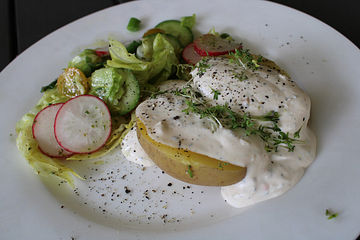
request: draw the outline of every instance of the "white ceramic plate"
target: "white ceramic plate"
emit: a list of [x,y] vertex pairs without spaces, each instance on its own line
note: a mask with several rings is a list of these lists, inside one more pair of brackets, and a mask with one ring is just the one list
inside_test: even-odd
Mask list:
[[[234,0],[222,1],[194,0],[178,1],[159,0],[155,1],[139,1],[121,5],[98,12],[66,26],[49,35],[25,51],[0,73],[0,107],[1,111],[0,160],[0,225],[1,239],[237,239],[355,239],[360,231],[360,193],[358,185],[360,181],[359,141],[360,131],[360,66],[360,50],[343,36],[327,25],[298,11],[266,1],[240,1]],[[103,159],[104,164],[97,164],[93,161],[74,163],[74,167],[89,180],[77,182],[77,189],[73,190],[63,184],[36,176],[15,147],[15,122],[33,106],[40,97],[39,88],[57,77],[67,63],[81,48],[98,45],[110,35],[122,41],[138,39],[145,30],[166,19],[174,19],[197,13],[196,31],[204,33],[214,26],[217,31],[230,33],[252,50],[274,60],[291,74],[295,81],[312,97],[312,117],[311,126],[318,138],[318,155],[302,180],[290,191],[282,196],[242,210],[230,208],[221,199],[218,188],[207,188],[181,183],[163,174],[156,168],[145,169],[124,161],[118,151]],[[143,21],[142,32],[128,33],[125,28],[130,17],[138,17]],[[327,207],[340,214],[336,219],[328,220],[324,213]],[[125,186],[132,192],[125,193]]]

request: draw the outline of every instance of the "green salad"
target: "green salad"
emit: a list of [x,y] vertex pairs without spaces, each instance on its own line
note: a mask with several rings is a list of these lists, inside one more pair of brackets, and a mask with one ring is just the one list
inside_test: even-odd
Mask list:
[[[60,178],[74,187],[74,176],[81,178],[74,170],[66,166],[66,160],[80,160],[93,159],[107,154],[119,145],[124,137],[135,123],[134,110],[141,101],[156,92],[158,84],[168,79],[184,78],[191,67],[183,59],[181,55],[184,48],[193,41],[192,28],[195,22],[195,15],[183,18],[179,20],[168,20],[160,23],[154,28],[147,31],[141,39],[137,39],[127,45],[115,39],[109,39],[109,49],[86,49],[69,61],[68,65],[60,76],[48,85],[41,88],[43,95],[36,105],[16,123],[17,141],[17,147],[33,168],[37,174],[47,176],[52,175]],[[49,106],[66,103],[70,100],[78,97],[93,95],[105,103],[111,115],[111,132],[99,149],[91,152],[75,152],[68,149],[49,154],[45,146],[41,145],[40,137],[35,136],[34,130],[37,123],[37,115]],[[89,113],[86,109],[85,115]]]

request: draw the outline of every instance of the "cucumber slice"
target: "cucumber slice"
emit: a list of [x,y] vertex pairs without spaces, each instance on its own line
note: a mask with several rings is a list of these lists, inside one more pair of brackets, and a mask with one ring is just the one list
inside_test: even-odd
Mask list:
[[133,74],[128,69],[129,73],[128,75],[127,73],[127,77],[124,84],[125,89],[125,93],[124,94],[121,98],[119,102],[119,106],[120,112],[119,110],[117,114],[124,115],[128,113],[135,108],[139,101],[140,95],[140,89],[139,84],[137,80]]
[[193,35],[192,31],[188,28],[184,26],[182,26],[180,21],[176,20],[168,20],[161,22],[157,25],[154,27],[161,29],[165,31],[165,33],[169,34],[177,38],[180,42],[182,47],[186,46],[193,41]]

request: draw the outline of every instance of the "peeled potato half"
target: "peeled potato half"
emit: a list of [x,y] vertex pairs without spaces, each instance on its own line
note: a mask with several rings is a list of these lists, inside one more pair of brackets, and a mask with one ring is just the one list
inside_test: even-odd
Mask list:
[[145,126],[137,117],[137,135],[141,145],[144,150],[154,162],[157,166],[171,176],[182,181],[193,184],[209,186],[227,186],[241,181],[246,176],[246,168],[234,165],[200,154],[179,148],[174,148],[155,141],[148,134]]

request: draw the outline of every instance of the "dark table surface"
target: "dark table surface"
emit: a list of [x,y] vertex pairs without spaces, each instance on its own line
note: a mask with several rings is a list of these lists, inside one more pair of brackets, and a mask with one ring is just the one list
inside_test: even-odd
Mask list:
[[[66,24],[91,13],[123,2],[128,2],[128,0],[65,0],[57,1],[35,0],[0,0],[0,44],[2,47],[2,53],[0,56],[0,70],[6,67],[7,64],[19,54],[34,43],[51,32]],[[358,14],[360,10],[359,4],[360,0],[344,0],[340,1],[318,0],[273,0],[273,1],[296,9],[315,17],[331,26],[341,33],[359,47],[360,45],[360,30]]]

